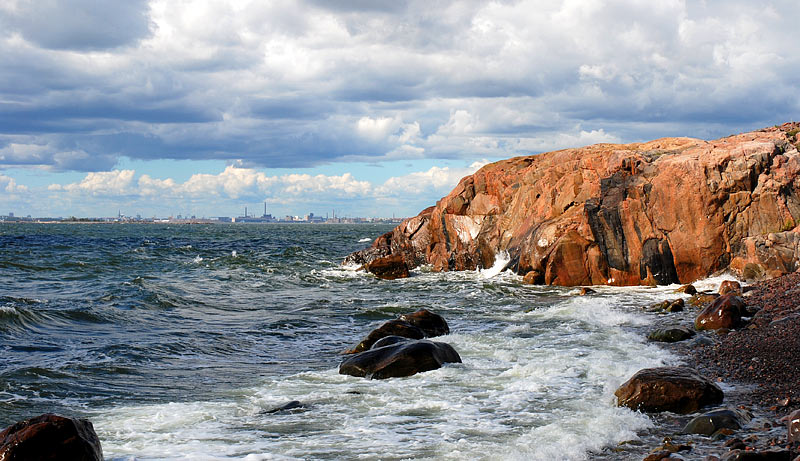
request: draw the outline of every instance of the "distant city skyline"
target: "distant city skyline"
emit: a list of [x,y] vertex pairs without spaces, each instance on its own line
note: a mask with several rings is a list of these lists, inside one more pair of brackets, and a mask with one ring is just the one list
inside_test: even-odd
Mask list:
[[461,178],[487,163],[510,157],[597,143],[640,142],[671,135],[712,139],[800,118],[800,96],[797,90],[800,56],[789,44],[800,42],[794,2],[730,0],[643,2],[639,0],[563,1],[524,0],[512,2],[443,1],[434,8],[422,0],[321,2],[316,0],[269,2],[134,0],[119,2],[0,1],[0,208],[33,215],[113,216],[119,206],[146,215],[211,215],[267,200],[274,215],[335,209],[352,216],[413,215],[448,193]]

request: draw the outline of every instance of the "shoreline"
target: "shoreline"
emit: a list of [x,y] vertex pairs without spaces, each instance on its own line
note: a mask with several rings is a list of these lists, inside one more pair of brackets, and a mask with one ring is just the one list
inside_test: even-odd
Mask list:
[[[800,408],[800,368],[795,357],[800,348],[800,273],[793,273],[751,284],[741,296],[747,305],[758,307],[758,312],[739,329],[698,332],[694,338],[676,343],[658,343],[659,347],[669,350],[705,377],[715,382],[723,388],[726,396],[720,405],[703,408],[696,415],[677,415],[669,413],[648,414],[655,426],[642,434],[639,443],[631,443],[629,449],[619,447],[616,451],[631,457],[641,457],[646,460],[673,459],[731,460],[742,459],[796,459],[800,454],[800,444],[788,441],[788,428],[783,418]],[[741,410],[750,415],[750,420],[739,429],[725,436],[717,437],[681,433],[684,425],[694,416],[722,408]],[[692,326],[697,314],[707,303],[695,308],[687,304],[687,309],[680,315],[669,314],[661,316],[650,326],[654,329],[675,325]],[[782,450],[788,451],[791,455],[777,453]],[[674,450],[670,458],[666,456]]]

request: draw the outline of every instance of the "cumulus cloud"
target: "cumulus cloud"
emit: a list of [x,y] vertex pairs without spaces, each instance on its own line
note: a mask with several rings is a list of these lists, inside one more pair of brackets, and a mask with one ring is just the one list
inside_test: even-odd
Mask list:
[[139,0],[103,3],[17,0],[0,4],[0,147],[0,167],[11,165],[79,171],[108,171],[121,156],[137,159],[241,159],[248,165],[263,167],[306,167],[343,160],[377,161],[393,158],[463,158],[504,157],[607,140],[634,141],[669,135],[718,136],[789,120],[800,108],[795,76],[800,70],[800,56],[786,44],[800,42],[790,1],[709,0],[704,2],[620,0],[551,2],[540,0],[507,2],[443,1],[433,10],[423,0],[325,2],[316,0],[259,2]]
[[9,194],[13,194],[25,192],[29,189],[26,186],[17,184],[15,179],[4,175],[0,174],[0,190],[2,190]]
[[415,205],[431,203],[454,187],[461,178],[476,171],[488,162],[483,159],[463,168],[433,167],[427,170],[390,178],[379,184],[355,178],[350,172],[340,175],[327,175],[291,174],[270,176],[258,170],[231,165],[218,174],[195,174],[183,182],[177,182],[171,178],[157,179],[145,174],[136,177],[134,170],[118,170],[88,173],[83,180],[65,185],[53,184],[48,187],[49,192],[74,197],[88,196],[111,199],[138,199],[146,202],[219,199],[231,201],[258,202],[268,200],[273,203],[291,204],[304,203],[325,203],[334,200],[360,200],[384,203],[388,200],[401,199]]

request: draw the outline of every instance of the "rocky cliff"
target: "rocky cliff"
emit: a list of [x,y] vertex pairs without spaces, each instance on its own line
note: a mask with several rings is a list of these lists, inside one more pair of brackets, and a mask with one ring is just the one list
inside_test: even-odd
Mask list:
[[711,141],[686,138],[665,138],[649,142],[622,145],[602,144],[510,159],[491,164],[463,179],[445,198],[376,240],[371,247],[348,256],[345,262],[362,264],[390,255],[401,255],[409,267],[430,264],[435,271],[466,270],[492,266],[498,254],[505,251],[510,257],[509,267],[531,282],[566,286],[600,284],[622,285],[687,283],[728,268],[747,278],[767,277],[797,270],[800,253],[800,156],[800,124],[793,123]]

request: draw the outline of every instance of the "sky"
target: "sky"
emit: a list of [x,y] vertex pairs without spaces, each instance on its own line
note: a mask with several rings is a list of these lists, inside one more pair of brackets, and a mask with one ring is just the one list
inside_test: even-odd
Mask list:
[[561,1],[329,0],[129,0],[118,2],[91,0],[0,0],[0,214],[47,216],[177,216],[239,216],[247,208],[277,216],[333,213],[342,216],[412,216],[448,193],[460,178],[495,160],[603,142],[638,142],[672,135],[711,139],[800,119],[800,32],[796,0],[753,1],[749,0],[567,0]]

